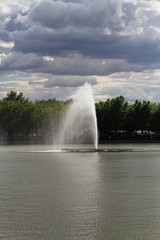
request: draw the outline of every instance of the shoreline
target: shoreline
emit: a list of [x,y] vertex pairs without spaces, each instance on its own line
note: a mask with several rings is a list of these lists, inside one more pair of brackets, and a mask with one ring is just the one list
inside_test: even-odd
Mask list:
[[[114,145],[123,144],[160,144],[160,140],[159,139],[155,140],[155,139],[153,140],[149,139],[145,140],[140,139],[124,140],[115,139],[113,140],[99,141],[98,144],[99,145],[116,144]],[[14,141],[3,141],[5,142],[1,141],[0,143],[0,147],[2,145],[57,145],[59,144],[55,144],[51,141],[21,141],[18,140]],[[75,143],[75,145],[79,144],[80,143]],[[84,144],[84,145],[88,145],[86,144],[88,143]],[[88,144],[90,144],[89,142]],[[73,143],[72,145],[74,145]]]

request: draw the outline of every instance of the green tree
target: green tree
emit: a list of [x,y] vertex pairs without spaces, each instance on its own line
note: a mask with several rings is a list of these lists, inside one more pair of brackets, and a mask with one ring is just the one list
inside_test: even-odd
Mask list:
[[110,116],[110,126],[111,124],[110,130],[115,131],[123,131],[124,129],[124,124],[128,109],[128,102],[126,102],[124,97],[122,96],[120,96],[116,98],[111,100]]
[[152,117],[150,125],[150,129],[153,131],[155,131],[159,136],[160,132],[160,104],[155,105],[154,103]]
[[7,97],[2,100],[1,103],[0,113],[1,119],[1,133],[2,131],[4,135],[7,135],[8,140],[11,141],[15,140],[18,135],[21,136],[28,136],[32,126],[33,112],[32,103],[28,101],[30,100],[24,98],[22,93],[18,94],[16,92],[12,91],[9,93],[7,93]]

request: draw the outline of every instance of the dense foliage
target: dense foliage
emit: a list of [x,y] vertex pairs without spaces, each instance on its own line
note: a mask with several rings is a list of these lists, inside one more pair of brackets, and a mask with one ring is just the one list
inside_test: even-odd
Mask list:
[[101,140],[118,139],[122,139],[126,140],[133,139],[159,139],[160,133],[160,103],[152,103],[149,101],[143,101],[143,102],[136,100],[134,104],[129,104],[122,95],[114,99],[109,99],[105,102],[100,102],[96,104],[96,108],[98,123],[99,134]]
[[[43,141],[52,142],[56,138],[57,130],[63,114],[70,102],[71,101],[59,101],[55,99],[51,99],[38,101],[37,100],[33,102],[28,99],[24,98],[23,94],[12,91],[10,91],[5,98],[0,101],[0,137],[1,143],[6,142],[26,142],[30,141],[35,142],[45,142]],[[134,139],[160,139],[160,103],[152,103],[144,101],[143,102],[136,100],[134,104],[130,104],[121,96],[114,99],[108,99],[104,102],[95,103],[97,117],[99,136],[100,139],[105,141],[117,139],[127,139],[125,140]]]
[[56,132],[58,124],[59,124],[62,111],[64,112],[65,107],[68,102],[58,101],[55,99],[51,99],[32,102],[28,99],[24,98],[22,93],[18,94],[12,90],[11,92],[7,93],[7,97],[2,99],[0,102],[0,132],[1,142],[26,141],[35,141],[40,142],[45,140],[48,141],[52,141],[54,132]]

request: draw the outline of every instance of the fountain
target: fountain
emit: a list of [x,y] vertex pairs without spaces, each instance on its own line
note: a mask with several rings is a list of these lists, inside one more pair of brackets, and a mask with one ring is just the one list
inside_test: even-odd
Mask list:
[[75,93],[75,96],[72,102],[67,110],[66,115],[62,124],[60,132],[60,142],[62,145],[67,144],[71,145],[72,144],[94,144],[94,151],[97,151],[98,145],[97,119],[96,116],[93,92],[90,84],[86,83]]

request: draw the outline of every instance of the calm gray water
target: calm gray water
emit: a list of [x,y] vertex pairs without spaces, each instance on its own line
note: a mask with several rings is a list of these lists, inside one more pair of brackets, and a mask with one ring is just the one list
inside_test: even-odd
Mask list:
[[[42,146],[20,146],[0,147],[0,239],[7,240],[83,240],[160,240],[160,145],[127,145],[127,147],[132,148],[133,152],[65,153],[47,152],[51,146],[46,147]],[[127,148],[123,145],[119,145],[118,148]],[[108,146],[112,148],[116,146]]]

